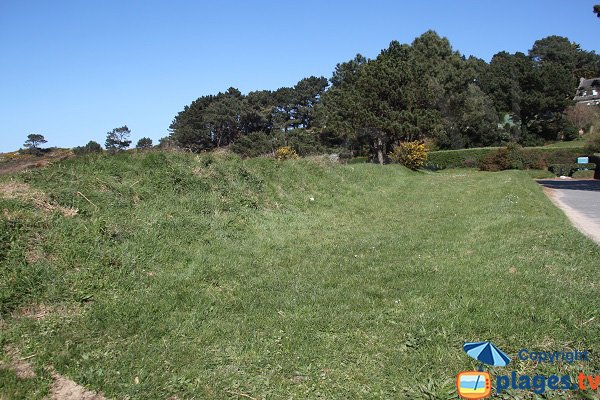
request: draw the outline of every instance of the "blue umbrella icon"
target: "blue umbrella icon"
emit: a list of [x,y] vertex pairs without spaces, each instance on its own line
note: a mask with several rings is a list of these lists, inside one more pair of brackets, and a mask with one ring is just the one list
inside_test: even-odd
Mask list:
[[[479,371],[483,371],[483,363],[494,366],[507,366],[511,359],[497,347],[489,341],[483,342],[468,342],[463,345],[464,351],[471,357],[479,361],[480,362]],[[475,384],[476,389],[479,381],[479,375]]]
[[507,366],[511,359],[503,352],[500,349],[490,342],[486,341],[487,342],[468,342],[463,345],[464,351],[471,357],[481,362],[482,363],[494,366]]

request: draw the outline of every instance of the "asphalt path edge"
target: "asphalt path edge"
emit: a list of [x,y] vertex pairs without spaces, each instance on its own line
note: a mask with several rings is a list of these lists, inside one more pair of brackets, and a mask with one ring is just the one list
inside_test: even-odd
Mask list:
[[587,216],[571,207],[561,200],[562,194],[560,189],[552,189],[547,187],[543,187],[543,191],[552,202],[565,213],[572,225],[589,238],[600,245],[600,226],[588,217]]

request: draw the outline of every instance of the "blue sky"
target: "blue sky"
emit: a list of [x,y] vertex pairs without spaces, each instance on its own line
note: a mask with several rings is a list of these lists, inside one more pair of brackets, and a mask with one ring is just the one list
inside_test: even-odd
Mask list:
[[330,77],[336,63],[348,60],[358,53],[372,58],[393,39],[407,44],[430,28],[449,38],[456,51],[488,60],[500,50],[527,52],[535,40],[554,34],[568,37],[586,49],[599,52],[600,20],[591,11],[595,0],[447,1],[213,1],[48,0],[0,0],[0,152],[20,148],[29,133],[42,133],[49,142],[47,146],[72,147],[93,140],[103,144],[108,131],[125,124],[131,128],[134,142],[146,135],[155,141],[168,134],[168,127],[177,112],[198,97],[235,87],[244,92],[293,85],[302,78],[312,75]]

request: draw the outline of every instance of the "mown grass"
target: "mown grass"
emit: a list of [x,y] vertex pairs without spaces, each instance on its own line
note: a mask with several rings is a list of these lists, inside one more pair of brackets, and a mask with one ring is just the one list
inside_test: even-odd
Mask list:
[[581,139],[577,139],[570,141],[559,141],[542,147],[549,148],[583,148],[585,145],[585,140],[580,138]]
[[[398,166],[338,165],[303,160],[282,162],[266,159],[243,160],[226,156],[151,153],[135,155],[101,156],[70,160],[47,169],[23,173],[14,178],[48,194],[59,205],[79,208],[79,215],[69,219],[57,213],[43,213],[23,199],[1,199],[3,249],[0,272],[0,306],[6,325],[0,332],[0,344],[14,344],[40,368],[49,365],[73,379],[114,399],[178,399],[267,398],[452,398],[456,372],[477,366],[461,350],[462,341],[491,340],[513,357],[520,348],[558,350],[573,348],[597,351],[599,339],[598,247],[571,227],[562,213],[551,205],[535,182],[523,172],[486,173],[467,170],[449,170],[437,173],[412,172]],[[5,372],[0,377],[9,398],[40,398],[48,381],[40,378],[26,390]],[[538,365],[536,371],[549,373],[599,370],[600,362],[594,357],[589,365]],[[38,320],[21,316],[19,309],[35,302],[55,311]],[[537,366],[515,360],[512,367],[527,374]]]

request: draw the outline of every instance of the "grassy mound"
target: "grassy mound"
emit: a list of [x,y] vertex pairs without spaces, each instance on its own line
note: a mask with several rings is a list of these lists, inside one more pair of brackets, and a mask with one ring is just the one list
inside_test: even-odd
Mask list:
[[[598,247],[574,230],[525,173],[514,171],[495,173],[448,170],[437,173],[415,173],[398,166],[340,165],[303,160],[280,162],[268,159],[241,160],[232,156],[152,153],[81,158],[0,180],[1,227],[0,308],[4,321],[0,344],[17,346],[25,357],[30,354],[39,376],[22,387],[11,374],[0,369],[0,380],[14,397],[26,389],[28,398],[42,397],[50,379],[42,367],[49,365],[77,382],[114,398],[239,398],[240,394],[257,398],[449,398],[457,371],[476,367],[460,348],[463,341],[491,340],[513,356],[521,348],[556,350],[571,348],[594,350],[600,339],[596,305],[600,302],[597,268],[600,258]],[[559,365],[566,374],[580,370],[582,365]],[[515,360],[514,368],[526,371],[533,366]],[[596,371],[600,365],[595,359],[584,368]]]

